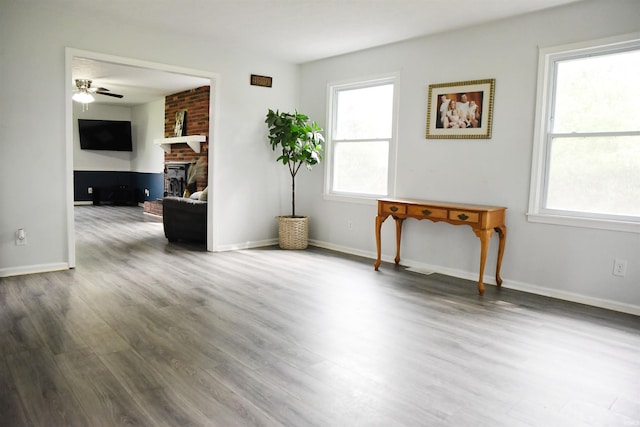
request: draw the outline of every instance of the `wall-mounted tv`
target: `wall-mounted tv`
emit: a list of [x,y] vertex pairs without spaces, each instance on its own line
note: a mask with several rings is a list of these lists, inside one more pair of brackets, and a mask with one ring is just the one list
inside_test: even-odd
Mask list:
[[79,136],[81,149],[92,150],[132,151],[131,121],[125,121],[101,120],[78,119]]

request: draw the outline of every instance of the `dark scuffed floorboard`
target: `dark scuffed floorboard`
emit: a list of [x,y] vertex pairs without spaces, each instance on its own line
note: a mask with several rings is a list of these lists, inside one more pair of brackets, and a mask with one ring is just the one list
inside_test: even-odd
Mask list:
[[594,426],[640,426],[640,321],[637,317],[490,286],[481,298],[473,282],[435,274],[423,276],[386,263],[375,273],[372,260],[311,247],[303,251],[283,251],[274,247],[209,254],[201,245],[166,242],[160,222],[137,207],[83,206],[75,208],[77,266],[74,270],[0,279],[0,425],[20,426],[101,425],[206,426]]

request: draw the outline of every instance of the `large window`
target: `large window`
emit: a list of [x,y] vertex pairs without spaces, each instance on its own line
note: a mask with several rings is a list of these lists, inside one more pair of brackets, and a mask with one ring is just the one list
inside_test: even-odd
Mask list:
[[542,50],[540,56],[537,132],[534,141],[534,158],[529,218],[535,221],[640,232],[640,40],[611,42],[607,44],[577,46]]
[[326,193],[330,195],[372,198],[392,194],[395,157],[395,105],[397,77],[394,75],[356,83],[329,84],[329,114],[328,151]]

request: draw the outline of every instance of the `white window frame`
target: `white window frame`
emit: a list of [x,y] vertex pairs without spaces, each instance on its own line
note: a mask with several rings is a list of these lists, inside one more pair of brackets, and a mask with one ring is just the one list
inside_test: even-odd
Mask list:
[[[529,206],[527,217],[530,222],[564,225],[599,229],[640,233],[640,218],[609,215],[599,215],[547,209],[544,207],[547,185],[547,170],[550,153],[550,144],[552,137],[551,129],[552,111],[554,98],[555,72],[557,62],[570,59],[640,49],[640,32],[635,34],[585,42],[539,49],[537,98],[532,161]],[[640,134],[640,132],[633,132],[630,134]],[[595,132],[588,135],[594,136]]]
[[[396,186],[397,136],[399,99],[399,72],[391,73],[327,83],[327,122],[325,151],[325,170],[324,199],[329,200],[345,201],[358,203],[373,204],[380,198],[395,196]],[[334,141],[333,137],[335,130],[334,112],[337,106],[337,91],[355,89],[375,86],[393,83],[392,131],[389,140],[389,149],[387,187],[389,194],[378,194],[374,195],[368,194],[336,192],[332,190],[333,186],[333,169]]]

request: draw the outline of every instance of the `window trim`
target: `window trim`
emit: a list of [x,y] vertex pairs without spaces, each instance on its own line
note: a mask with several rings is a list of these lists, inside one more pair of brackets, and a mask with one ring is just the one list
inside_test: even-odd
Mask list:
[[[325,176],[323,196],[324,200],[331,200],[364,204],[375,204],[379,198],[394,196],[396,192],[397,136],[398,131],[400,76],[399,72],[388,73],[331,82],[327,82],[327,106],[326,115],[327,119],[325,153],[324,172]],[[333,113],[336,108],[337,98],[336,93],[340,90],[372,87],[390,83],[394,85],[392,116],[392,129],[389,144],[388,174],[387,178],[388,188],[388,195],[378,195],[338,192],[332,191],[334,143],[334,120]]]
[[[529,203],[527,219],[531,222],[608,230],[640,233],[640,217],[636,220],[627,217],[603,216],[594,214],[584,215],[574,212],[549,209],[544,207],[547,189],[547,181],[548,175],[546,169],[549,163],[550,143],[553,136],[561,134],[552,134],[550,117],[553,108],[555,73],[557,68],[553,65],[559,60],[566,60],[605,53],[614,53],[623,51],[640,49],[640,32],[609,38],[543,48],[539,49],[536,111],[535,116]],[[615,135],[621,135],[626,132],[619,132]],[[595,132],[588,135],[594,136]]]

